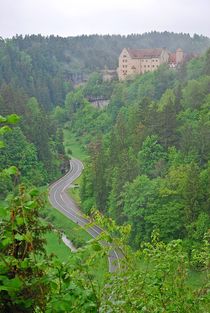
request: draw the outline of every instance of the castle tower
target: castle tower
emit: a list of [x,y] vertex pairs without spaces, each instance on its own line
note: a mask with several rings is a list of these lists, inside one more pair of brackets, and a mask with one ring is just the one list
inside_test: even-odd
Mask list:
[[176,64],[178,64],[183,63],[184,59],[184,54],[182,49],[180,48],[179,47],[176,51]]

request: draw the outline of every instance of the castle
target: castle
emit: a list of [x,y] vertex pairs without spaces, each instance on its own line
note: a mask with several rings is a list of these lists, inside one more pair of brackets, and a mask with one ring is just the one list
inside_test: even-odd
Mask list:
[[151,72],[157,70],[160,65],[166,63],[164,64],[169,64],[169,67],[174,68],[179,64],[183,63],[184,59],[184,54],[182,49],[177,49],[175,53],[170,53],[167,49],[163,48],[147,49],[132,49],[124,48],[121,53],[119,57],[119,66],[117,70],[119,80],[122,81],[140,74],[143,74],[147,72]]

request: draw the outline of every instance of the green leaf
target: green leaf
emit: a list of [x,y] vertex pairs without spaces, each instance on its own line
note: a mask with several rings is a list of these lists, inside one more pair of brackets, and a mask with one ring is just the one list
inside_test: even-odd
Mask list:
[[7,280],[5,283],[6,288],[7,286],[7,290],[13,290],[11,291],[15,290],[19,290],[22,285],[22,284],[21,280],[17,277],[13,278],[15,279]]
[[0,123],[6,122],[6,118],[1,115],[0,116]]
[[26,260],[21,261],[20,266],[22,269],[26,269],[29,265],[29,263],[28,259],[24,259]]
[[16,114],[12,114],[6,117],[7,118],[7,122],[11,124],[13,124],[17,123],[20,119],[20,117]]
[[92,247],[94,251],[101,251],[102,249],[101,245],[100,244],[96,242],[96,243],[93,244]]
[[0,136],[4,135],[6,132],[11,131],[11,128],[8,126],[4,126],[0,128]]
[[35,208],[36,206],[36,202],[34,201],[28,201],[24,207],[27,209]]
[[20,226],[24,224],[24,219],[21,217],[17,217],[16,220],[18,226]]
[[3,141],[0,141],[0,148],[6,147],[5,146],[5,145]]
[[28,242],[32,242],[32,236],[31,232],[27,231],[28,232],[24,235],[24,239]]
[[13,166],[9,167],[9,168],[4,170],[4,172],[5,174],[10,176],[11,175],[16,175],[18,173],[18,169],[14,166]]
[[9,288],[4,285],[0,285],[0,291],[7,291],[8,289]]
[[39,190],[37,189],[33,189],[28,193],[32,196],[38,196],[39,194]]
[[0,207],[0,216],[1,218],[5,218],[8,214],[8,212],[6,208],[7,207]]
[[23,235],[17,234],[15,235],[15,239],[20,241],[24,239]]
[[3,242],[1,242],[3,247],[5,247],[11,244],[12,243],[12,239],[10,238],[6,238],[1,241]]

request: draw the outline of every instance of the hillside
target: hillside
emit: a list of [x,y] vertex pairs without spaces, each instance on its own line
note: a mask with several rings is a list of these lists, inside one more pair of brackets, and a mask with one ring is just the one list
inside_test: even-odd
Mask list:
[[120,52],[124,47],[137,48],[152,48],[165,47],[171,51],[174,51],[181,46],[185,53],[192,53],[199,54],[204,52],[210,45],[210,39],[206,37],[195,35],[191,38],[189,34],[180,34],[165,32],[161,33],[157,32],[152,32],[140,35],[136,34],[126,36],[114,35],[108,35],[104,36],[96,35],[63,38],[54,36],[44,37],[40,35],[23,36],[18,36],[11,39],[0,40],[0,85],[5,84],[10,84],[14,87],[23,89],[30,96],[36,97],[41,105],[47,110],[49,110],[56,105],[63,104],[66,95],[72,88],[71,80],[76,82],[86,78],[86,74],[96,71],[104,69],[105,66],[112,69],[116,69]]
[[[84,36],[76,38],[66,38],[33,36],[1,41],[0,56],[0,146],[1,150],[0,197],[0,312],[5,313],[9,312],[22,313],[42,312],[49,313],[139,313],[188,313],[209,312],[210,224],[210,49],[175,70],[163,65],[156,71],[137,76],[134,80],[121,82],[116,81],[104,82],[100,74],[92,71],[103,68],[105,62],[101,60],[100,53],[105,53],[109,67],[114,66],[121,44],[138,45],[162,45],[160,38],[165,38],[165,42],[172,51],[178,45],[190,52],[201,53],[209,44],[209,38],[156,32],[137,36]],[[81,242],[73,225],[69,228],[64,216],[53,213],[53,208],[48,205],[47,194],[39,192],[48,188],[50,183],[66,173],[69,164],[68,159],[76,152],[83,158],[85,168],[76,190],[77,201],[81,203],[81,210],[91,218],[91,226],[95,223],[104,230],[99,236],[92,240]],[[46,248],[46,237],[55,238],[60,229],[68,229],[81,247],[74,253],[67,253],[65,262],[61,262],[55,250],[50,255]],[[68,74],[84,70],[91,73],[86,84],[75,88],[70,84]],[[120,252],[119,269],[110,274],[106,269],[106,258],[114,247]],[[94,108],[87,99],[103,95],[110,103],[103,109]],[[62,204],[66,182],[59,195]],[[87,53],[88,44],[91,54]],[[155,40],[149,43],[149,38]]]

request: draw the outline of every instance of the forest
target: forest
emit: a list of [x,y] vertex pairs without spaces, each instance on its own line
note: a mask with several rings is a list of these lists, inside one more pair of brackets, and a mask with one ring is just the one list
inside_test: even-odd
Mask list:
[[199,54],[205,51],[210,45],[210,38],[194,34],[193,38],[188,34],[180,34],[165,32],[152,32],[148,33],[124,36],[118,35],[110,35],[104,36],[96,35],[61,38],[57,36],[44,37],[40,35],[22,36],[17,36],[10,39],[0,39],[0,85],[9,84],[17,89],[23,89],[29,97],[36,97],[39,103],[44,107],[46,111],[50,111],[55,105],[63,105],[66,95],[72,88],[72,81],[77,82],[77,78],[86,80],[89,74],[95,71],[103,70],[104,68],[117,69],[118,57],[124,47],[137,48],[160,48],[165,47],[173,52],[180,46],[186,54]]
[[[85,36],[68,38],[33,36],[20,36],[0,41],[0,146],[1,150],[0,159],[1,170],[0,177],[0,313],[48,312],[105,312],[131,312],[164,313],[208,312],[210,308],[210,208],[210,48],[209,38],[196,35],[151,32],[141,35],[119,36]],[[105,230],[98,238],[89,240],[74,253],[69,252],[65,262],[60,260],[56,255],[47,253],[45,235],[54,231],[56,227],[48,218],[46,194],[41,191],[68,170],[68,159],[73,152],[65,147],[64,135],[68,131],[86,155],[83,160],[85,168],[81,178],[79,193],[81,210]],[[163,45],[172,51],[179,47],[189,53],[199,54],[175,70],[163,65],[157,70],[124,82],[112,81],[103,81],[100,70],[107,66],[115,69],[119,52],[124,46],[137,47],[162,47]],[[121,271],[113,273],[105,271],[99,280],[95,274],[100,258],[106,257],[110,248],[99,243],[104,240],[121,249],[123,255]],[[87,99],[98,96],[109,98],[109,105],[102,109],[94,108]],[[70,79],[71,73],[88,73],[88,81],[81,86],[75,87]]]

